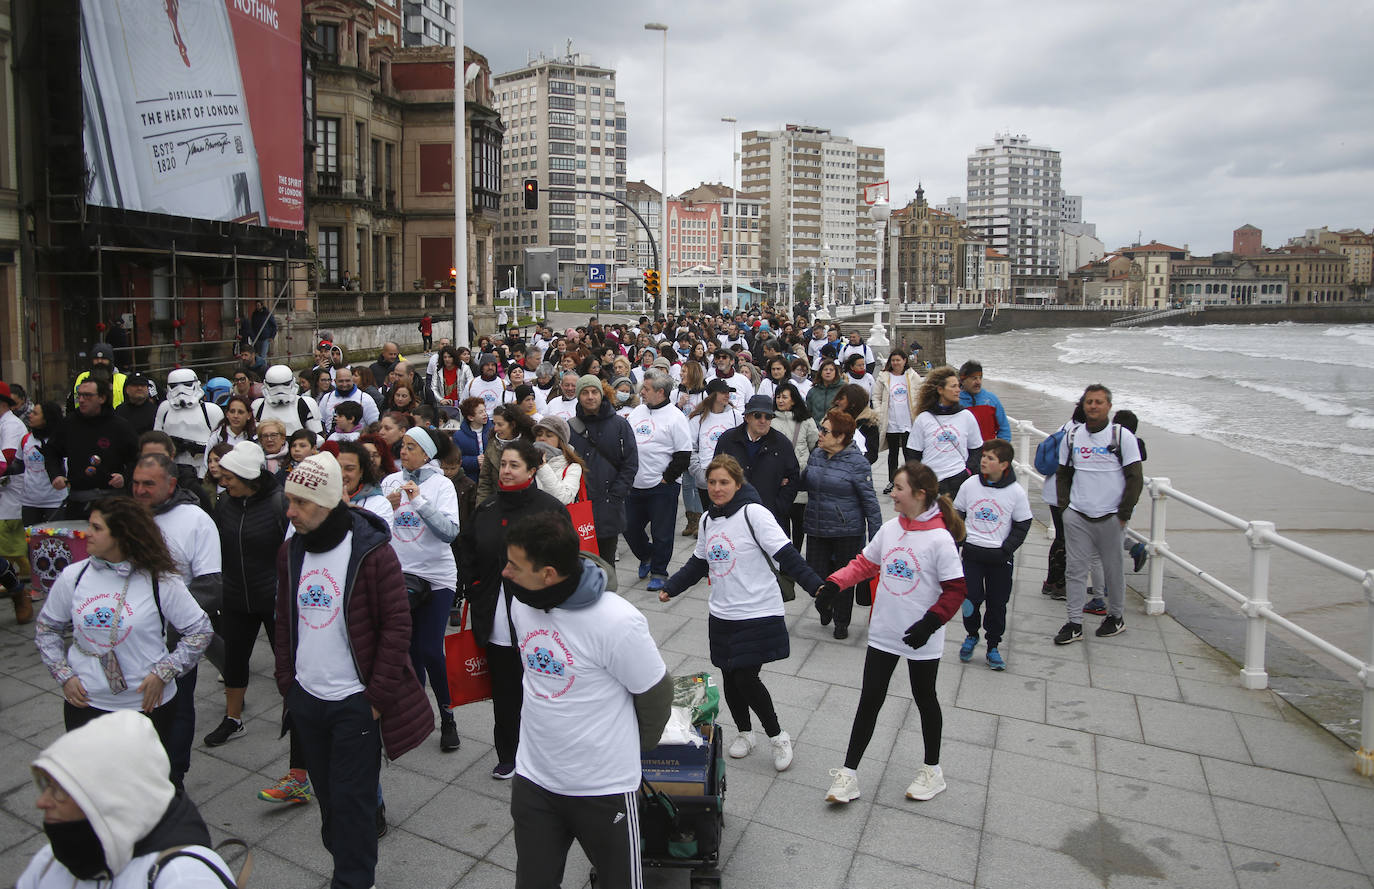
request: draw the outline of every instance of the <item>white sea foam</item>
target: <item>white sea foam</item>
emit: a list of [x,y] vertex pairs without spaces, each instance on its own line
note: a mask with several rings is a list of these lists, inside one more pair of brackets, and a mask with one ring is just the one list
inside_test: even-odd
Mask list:
[[1308,411],[1320,416],[1343,417],[1352,415],[1355,409],[1340,402],[1313,395],[1308,392],[1235,378],[1232,383],[1238,386],[1285,399],[1298,404]]

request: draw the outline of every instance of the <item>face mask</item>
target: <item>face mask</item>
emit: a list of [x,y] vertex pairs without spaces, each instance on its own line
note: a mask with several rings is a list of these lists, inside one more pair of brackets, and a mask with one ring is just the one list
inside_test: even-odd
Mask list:
[[53,852],[54,858],[79,880],[92,880],[109,872],[104,851],[99,839],[89,821],[84,819],[76,822],[44,823],[44,830]]
[[536,442],[535,447],[543,453],[548,458],[555,457],[561,455],[560,449],[546,442]]
[[616,398],[618,403],[627,403],[631,397],[631,393],[619,391],[617,391]]

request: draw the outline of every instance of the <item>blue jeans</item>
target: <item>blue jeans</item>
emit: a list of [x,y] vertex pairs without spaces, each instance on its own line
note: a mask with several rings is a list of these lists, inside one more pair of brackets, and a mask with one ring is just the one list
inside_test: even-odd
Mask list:
[[699,491],[694,484],[687,484],[682,487],[682,498],[685,511],[699,513],[704,511]]
[[[625,502],[626,524],[624,536],[633,553],[641,563],[649,562],[651,576],[667,577],[673,550],[675,525],[680,484],[673,482],[646,489],[632,488]],[[652,539],[644,533],[647,525]]]
[[444,638],[455,595],[454,589],[434,588],[429,602],[412,612],[412,631],[409,655],[422,688],[426,685],[426,673],[434,690],[434,694],[441,711],[449,708],[450,700],[444,646]]
[[266,359],[269,355],[272,343],[272,338],[262,337],[256,343],[256,354],[260,357]]

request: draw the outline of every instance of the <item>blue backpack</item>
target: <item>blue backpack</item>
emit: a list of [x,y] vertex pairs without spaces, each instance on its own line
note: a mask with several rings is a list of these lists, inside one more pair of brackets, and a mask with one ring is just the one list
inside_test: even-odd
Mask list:
[[1054,475],[1059,467],[1058,456],[1060,445],[1066,433],[1066,427],[1063,427],[1040,442],[1036,449],[1033,465],[1037,472],[1047,478]]

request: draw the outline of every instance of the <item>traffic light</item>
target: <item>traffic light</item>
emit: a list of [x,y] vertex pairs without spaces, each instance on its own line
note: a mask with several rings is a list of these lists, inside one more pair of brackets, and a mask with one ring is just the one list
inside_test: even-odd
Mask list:
[[456,267],[450,267],[449,274],[449,279],[450,289],[456,291],[456,283],[457,271]]
[[646,292],[652,296],[658,296],[660,293],[660,277],[657,270],[649,269],[644,272],[644,284]]
[[533,178],[524,179],[523,188],[524,210],[534,210],[538,209],[538,199],[539,195],[538,186],[538,180]]

